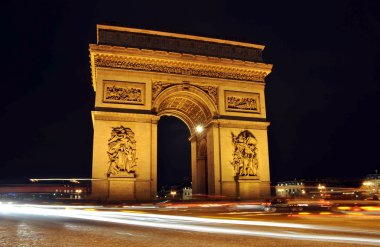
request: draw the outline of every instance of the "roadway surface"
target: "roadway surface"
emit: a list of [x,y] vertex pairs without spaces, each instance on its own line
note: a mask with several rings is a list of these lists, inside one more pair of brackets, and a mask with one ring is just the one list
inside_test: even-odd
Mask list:
[[338,214],[324,211],[291,213],[285,212],[265,212],[259,208],[241,205],[237,206],[212,204],[205,204],[194,207],[189,207],[185,205],[171,205],[158,206],[148,205],[116,207],[86,206],[23,205],[19,204],[2,204],[0,206],[0,246],[148,246],[177,246],[181,247],[210,246],[226,247],[235,246],[371,246],[380,246],[380,216],[376,214],[365,215],[356,213],[348,214]]

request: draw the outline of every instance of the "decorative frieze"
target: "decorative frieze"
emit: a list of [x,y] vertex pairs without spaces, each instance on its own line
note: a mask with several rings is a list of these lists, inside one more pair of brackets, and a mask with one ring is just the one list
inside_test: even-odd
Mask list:
[[229,163],[234,167],[235,175],[240,176],[258,176],[258,172],[257,145],[257,141],[253,134],[249,130],[245,130],[236,135],[231,132],[232,138],[232,142],[234,147],[233,154],[233,160]]
[[134,138],[135,136],[134,132],[129,128],[122,126],[118,127],[112,127],[111,136],[108,142],[108,149],[107,153],[109,160],[108,170],[107,174],[110,178],[110,176],[115,176],[119,177],[123,176],[128,177],[134,176],[136,169],[137,164],[136,151],[136,142]]
[[94,57],[95,66],[99,67],[128,69],[157,72],[186,75],[230,79],[263,82],[267,74],[266,72],[252,69],[245,69],[236,67],[220,66],[208,64],[195,63],[180,61],[147,58],[128,56],[122,56],[99,54],[95,54]]
[[259,114],[260,112],[260,95],[257,93],[238,92],[234,91],[226,91],[224,92],[225,98],[225,110],[228,111],[233,111],[251,113],[255,113]]
[[145,84],[143,83],[124,82],[110,81],[104,81],[103,102],[106,103],[113,103],[130,104],[134,104],[143,105],[145,100]]

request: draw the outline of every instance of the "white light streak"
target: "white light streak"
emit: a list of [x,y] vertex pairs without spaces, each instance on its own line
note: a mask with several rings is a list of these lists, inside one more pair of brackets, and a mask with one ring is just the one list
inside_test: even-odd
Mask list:
[[97,178],[33,178],[29,179],[31,182],[46,181],[94,181],[103,180],[105,179]]
[[[149,227],[170,229],[211,233],[240,235],[279,238],[298,240],[309,240],[331,242],[358,243],[362,244],[379,245],[380,239],[361,237],[354,237],[331,235],[284,232],[273,232],[269,229],[265,231],[233,229],[227,225],[265,226],[284,228],[307,229],[330,230],[338,231],[353,232],[350,228],[342,228],[321,226],[302,224],[255,221],[220,219],[180,216],[162,215],[143,213],[118,212],[96,211],[80,210],[85,208],[81,206],[74,207],[70,206],[54,206],[26,205],[4,204],[0,204],[0,213],[7,214],[30,215],[38,215],[48,217],[62,217],[122,224],[132,225],[144,227]],[[195,223],[207,224],[208,223],[225,225],[224,227],[216,226],[196,225]]]

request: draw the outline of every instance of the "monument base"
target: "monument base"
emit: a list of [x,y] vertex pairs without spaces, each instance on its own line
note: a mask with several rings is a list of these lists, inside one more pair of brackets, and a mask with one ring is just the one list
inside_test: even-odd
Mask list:
[[261,182],[259,177],[257,176],[239,176],[234,179],[236,179],[238,188],[237,189],[238,198],[243,200],[252,199],[258,199],[268,197],[270,197],[270,186],[269,182]]
[[101,201],[137,201],[135,200],[144,201],[148,201],[153,199],[156,195],[151,188],[152,184],[150,180],[137,179],[133,176],[127,177],[117,176],[113,176],[105,179],[97,180],[92,181],[91,196],[90,194],[89,199]]
[[126,200],[131,201],[136,200],[136,195],[135,186],[136,180],[135,178],[117,177],[109,177],[108,180],[108,195],[107,200],[112,201],[122,200]]
[[107,175],[109,179],[110,178],[135,178],[136,176],[136,174],[134,173],[122,172],[120,172],[116,174],[109,174]]

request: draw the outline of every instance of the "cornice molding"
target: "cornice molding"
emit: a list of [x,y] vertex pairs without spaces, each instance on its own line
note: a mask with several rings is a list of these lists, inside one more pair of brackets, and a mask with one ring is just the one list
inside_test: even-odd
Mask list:
[[89,44],[89,50],[91,54],[107,54],[127,56],[136,56],[150,58],[166,59],[205,63],[217,65],[236,66],[250,69],[254,69],[264,71],[269,74],[273,66],[270,64],[245,60],[234,59],[226,58],[222,58],[210,56],[200,55],[185,53],[181,53],[169,51],[164,51],[144,49],[125,47],[105,45],[93,44]]
[[220,119],[216,120],[212,120],[206,127],[212,126],[216,127],[233,128],[248,129],[267,130],[270,124],[270,122],[263,122],[249,121],[229,120],[225,120]]
[[160,118],[159,116],[147,114],[124,113],[116,112],[93,111],[92,111],[92,116],[93,120],[115,121],[136,122],[153,123],[157,123]]
[[152,72],[157,72],[181,75],[205,77],[228,79],[247,81],[263,82],[268,73],[267,72],[258,70],[224,66],[188,62],[149,58],[129,56],[121,56],[106,54],[96,54],[91,58],[93,79],[96,79],[96,73],[95,68],[101,67],[102,68],[108,68],[127,69]]
[[250,81],[265,84],[264,79],[271,71],[273,66],[269,64],[231,59],[204,56],[200,55],[185,54],[173,52],[160,51],[132,48],[89,44],[91,70],[94,90],[96,91],[96,68],[127,69],[142,71],[165,73],[180,75],[195,76],[244,81]]

